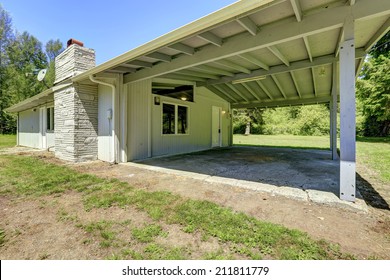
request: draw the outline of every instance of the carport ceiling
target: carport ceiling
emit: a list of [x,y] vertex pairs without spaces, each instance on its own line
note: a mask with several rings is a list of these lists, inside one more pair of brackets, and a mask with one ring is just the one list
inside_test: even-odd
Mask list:
[[357,75],[366,52],[390,29],[390,1],[385,0],[264,0],[245,0],[234,4],[157,39],[93,69],[84,75],[108,73],[124,73],[124,82],[128,83],[156,77],[170,79],[196,82],[198,86],[205,86],[217,95],[230,102],[233,108],[256,107],[266,107],[321,103],[329,102],[333,86],[332,77],[336,75],[340,43],[344,40],[343,26],[347,16],[352,15],[355,21],[356,71]]

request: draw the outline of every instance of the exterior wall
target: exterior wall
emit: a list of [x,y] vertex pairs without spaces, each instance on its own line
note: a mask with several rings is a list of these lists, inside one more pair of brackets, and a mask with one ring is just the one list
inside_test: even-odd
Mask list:
[[[195,88],[195,102],[187,102],[162,96],[159,96],[161,101],[160,105],[152,105],[152,156],[158,156],[183,153],[209,149],[211,148],[212,118],[212,106],[221,107],[222,111],[229,112],[229,103],[218,97],[206,88],[201,88]],[[162,102],[187,106],[189,107],[189,135],[162,135]],[[230,146],[230,120],[227,112],[221,116],[222,146]]]
[[97,85],[92,85],[75,84],[64,89],[54,93],[55,107],[55,151],[56,157],[69,161],[80,162],[97,159],[97,144],[98,104]]
[[151,136],[150,131],[151,123],[151,107],[151,80],[139,81],[141,82],[132,83],[128,85],[128,135],[128,161],[146,158],[150,156],[150,146]]
[[55,83],[65,80],[67,78],[72,77],[78,74],[88,70],[95,66],[95,50],[91,49],[79,46],[80,45],[73,44],[66,49],[59,55],[55,59]]
[[39,109],[32,110],[27,110],[19,113],[18,133],[19,145],[24,146],[36,148],[40,148],[39,145],[40,128],[39,125]]

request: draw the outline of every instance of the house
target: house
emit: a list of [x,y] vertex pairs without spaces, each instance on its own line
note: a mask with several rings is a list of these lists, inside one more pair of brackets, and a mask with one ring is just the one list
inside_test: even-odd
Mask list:
[[[79,41],[69,40],[67,49],[56,58],[56,81],[54,87],[11,107],[7,111],[18,113],[18,145],[42,148],[54,148],[57,158],[77,162],[99,159],[110,162],[124,162],[159,156],[190,152],[232,145],[232,108],[258,108],[329,103],[331,110],[330,144],[334,160],[340,160],[340,196],[344,200],[353,201],[355,197],[355,79],[369,49],[390,29],[390,0],[246,0],[235,3],[104,63],[95,67],[94,50],[84,47]],[[340,103],[340,159],[337,154],[336,121],[338,103]]]

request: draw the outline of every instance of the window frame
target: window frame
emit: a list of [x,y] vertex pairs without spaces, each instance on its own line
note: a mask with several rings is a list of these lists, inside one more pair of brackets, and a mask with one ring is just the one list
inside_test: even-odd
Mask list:
[[[167,102],[164,101],[160,103],[162,104],[161,108],[161,118],[160,116],[161,122],[161,135],[164,136],[186,136],[190,135],[190,106],[185,105],[177,103]],[[164,118],[163,120],[164,112],[164,104],[171,105],[175,106],[174,107],[174,123],[175,127],[174,132],[175,133],[169,134],[164,133]],[[179,106],[187,108],[187,129],[186,133],[179,133],[178,124],[179,124],[178,117],[178,110]]]
[[55,127],[54,118],[54,106],[51,106],[46,108],[46,132],[54,132]]

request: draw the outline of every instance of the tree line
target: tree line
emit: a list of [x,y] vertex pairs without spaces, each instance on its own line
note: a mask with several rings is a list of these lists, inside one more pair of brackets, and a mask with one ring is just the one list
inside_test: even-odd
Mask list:
[[[357,135],[362,136],[390,136],[390,31],[382,39],[378,41],[370,51],[364,62],[360,75],[357,80],[356,85],[356,102],[357,116],[356,121]],[[233,132],[237,134],[261,134],[276,135],[281,134],[304,135],[328,135],[330,123],[329,116],[329,105],[325,104],[321,105],[316,105],[293,107],[261,109],[238,109],[233,111],[234,116],[233,123]]]
[[[49,40],[44,46],[37,38],[25,31],[21,33],[13,28],[12,23],[12,19],[7,11],[0,5],[0,134],[9,134],[16,133],[16,115],[4,112],[4,109],[41,92],[47,88],[52,86],[54,81],[54,59],[63,49],[63,44],[58,40]],[[37,81],[37,72],[42,69],[48,69],[44,82]]]

